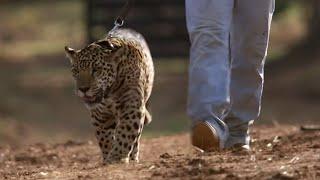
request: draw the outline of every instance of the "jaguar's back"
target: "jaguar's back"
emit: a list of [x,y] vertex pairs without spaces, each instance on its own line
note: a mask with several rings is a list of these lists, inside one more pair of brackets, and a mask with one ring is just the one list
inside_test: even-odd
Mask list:
[[110,32],[107,38],[113,37],[121,39],[125,42],[135,42],[135,44],[140,46],[142,47],[139,47],[144,56],[144,60],[143,60],[146,64],[146,69],[148,77],[148,83],[147,81],[148,88],[146,91],[148,92],[146,98],[148,99],[150,96],[154,79],[154,67],[152,58],[149,47],[148,46],[146,41],[143,36],[139,33],[131,29],[117,29],[115,30]]

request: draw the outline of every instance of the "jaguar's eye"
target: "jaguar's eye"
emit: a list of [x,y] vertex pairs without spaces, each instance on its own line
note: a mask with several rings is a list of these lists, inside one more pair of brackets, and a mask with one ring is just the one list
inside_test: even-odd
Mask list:
[[97,71],[97,69],[92,69],[92,75],[94,75]]

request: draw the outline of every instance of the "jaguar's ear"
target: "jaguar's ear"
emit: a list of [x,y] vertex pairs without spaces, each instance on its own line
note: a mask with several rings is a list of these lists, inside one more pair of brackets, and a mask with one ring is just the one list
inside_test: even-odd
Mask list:
[[110,50],[113,51],[118,49],[119,48],[110,42],[111,41],[105,40],[101,40],[96,42],[95,43],[95,44],[106,50]]
[[72,65],[75,61],[75,53],[76,53],[74,49],[70,48],[67,46],[65,46],[65,51],[66,55],[70,61]]

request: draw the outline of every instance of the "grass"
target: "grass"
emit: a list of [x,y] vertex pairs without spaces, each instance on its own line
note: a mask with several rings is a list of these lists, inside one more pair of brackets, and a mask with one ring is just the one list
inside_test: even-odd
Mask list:
[[277,15],[276,19],[273,20],[271,28],[270,44],[269,49],[268,59],[271,61],[285,55],[290,49],[292,45],[299,42],[305,36],[306,32],[305,15],[303,9],[299,4],[295,3],[294,5],[287,10]]
[[65,44],[75,45],[75,44],[79,45],[84,43],[85,33],[84,8],[83,1],[76,0],[60,1],[48,1],[26,1],[15,3],[5,3],[0,6],[0,20],[1,24],[0,37],[0,57],[18,58],[21,60],[40,55],[47,55],[61,53]]

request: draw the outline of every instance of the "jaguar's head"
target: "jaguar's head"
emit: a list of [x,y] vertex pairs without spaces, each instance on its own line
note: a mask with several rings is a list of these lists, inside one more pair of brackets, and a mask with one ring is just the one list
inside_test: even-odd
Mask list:
[[84,101],[87,106],[91,107],[101,102],[109,89],[116,80],[117,70],[117,59],[116,55],[119,49],[121,49],[119,45],[112,44],[107,40],[100,40],[80,50],[75,50],[66,46],[65,49],[66,54],[69,59],[71,63],[71,70],[75,81],[76,91],[76,95],[80,97]]

